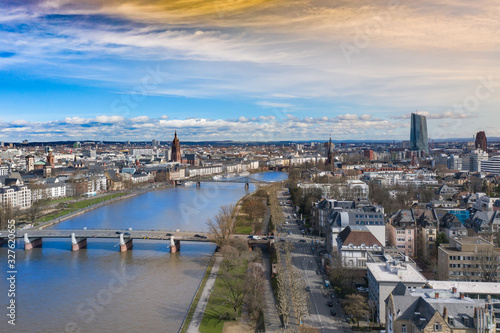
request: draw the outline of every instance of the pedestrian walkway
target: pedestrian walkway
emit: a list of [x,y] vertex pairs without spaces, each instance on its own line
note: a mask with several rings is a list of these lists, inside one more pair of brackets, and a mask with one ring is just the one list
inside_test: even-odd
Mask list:
[[278,313],[276,307],[276,302],[272,288],[271,281],[271,274],[272,268],[268,251],[266,249],[263,253],[263,258],[265,265],[265,270],[264,274],[266,279],[266,283],[264,285],[264,319],[266,332],[275,332],[282,327],[281,321]]
[[199,301],[196,308],[189,326],[186,333],[198,333],[200,324],[202,319],[211,293],[213,289],[222,258],[222,256],[216,256],[215,261],[208,279],[203,290]]

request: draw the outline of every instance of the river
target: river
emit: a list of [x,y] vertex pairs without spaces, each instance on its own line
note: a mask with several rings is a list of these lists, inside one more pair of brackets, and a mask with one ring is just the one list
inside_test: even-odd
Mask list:
[[[200,283],[215,247],[212,243],[182,242],[180,253],[170,254],[166,242],[135,239],[133,249],[124,253],[119,253],[115,240],[88,239],[88,248],[75,252],[70,251],[70,240],[43,239],[43,247],[24,252],[22,241],[18,241],[16,253],[17,274],[16,287],[16,326],[7,325],[7,293],[9,286],[5,278],[0,279],[0,303],[3,310],[0,317],[0,332],[177,332],[186,314],[192,299]],[[102,207],[56,225],[51,229],[79,229],[84,227],[106,229],[150,229],[159,230],[206,231],[206,219],[215,215],[221,205],[234,204],[247,193],[254,190],[253,185],[246,191],[243,184],[201,183],[201,187],[179,187],[149,192]],[[252,177],[268,181],[286,179],[286,173],[267,172],[252,175]],[[5,276],[7,271],[7,249],[5,245],[0,248],[0,276]]]

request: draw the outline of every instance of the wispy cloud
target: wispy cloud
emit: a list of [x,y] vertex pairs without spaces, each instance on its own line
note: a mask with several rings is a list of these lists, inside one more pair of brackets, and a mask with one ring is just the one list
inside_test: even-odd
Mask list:
[[169,139],[169,132],[176,130],[182,135],[184,140],[226,140],[230,139],[241,140],[280,140],[287,139],[291,132],[295,139],[323,139],[333,132],[336,139],[348,139],[355,135],[360,138],[372,139],[376,138],[385,139],[376,132],[382,129],[386,131],[396,131],[404,126],[398,123],[394,123],[384,120],[361,119],[362,117],[352,117],[347,121],[341,116],[333,118],[324,117],[316,118],[311,117],[301,118],[292,116],[279,120],[272,116],[264,116],[248,118],[227,119],[188,118],[182,119],[152,118],[144,116],[129,118],[102,115],[92,118],[83,118],[77,117],[67,118],[61,121],[35,122],[20,120],[8,122],[0,122],[0,137],[3,141],[8,138],[22,140],[26,139],[33,140],[49,141],[64,137],[80,140],[84,139],[95,140],[141,140],[145,138]]
[[[376,133],[381,133],[377,127],[385,121],[390,131],[394,120],[408,120],[410,110],[417,108],[427,110],[427,119],[469,119],[472,112],[456,111],[452,106],[462,102],[476,90],[478,77],[493,77],[494,94],[478,106],[474,116],[482,121],[499,122],[500,86],[500,36],[497,4],[487,0],[472,2],[446,0],[438,2],[427,0],[418,3],[402,0],[389,6],[385,0],[367,0],[324,2],[308,0],[176,0],[163,1],[121,0],[44,1],[39,0],[20,6],[10,3],[0,10],[0,72],[16,71],[38,80],[53,80],[106,89],[125,95],[151,96],[168,99],[174,97],[249,101],[255,108],[234,115],[235,120],[243,116],[247,124],[271,126],[267,119],[256,119],[269,109],[279,109],[291,112],[299,119],[294,128],[300,133],[318,120],[325,115],[329,124],[350,122],[361,127],[371,125]],[[64,124],[94,126],[101,124],[117,126],[124,132],[152,125],[147,106],[138,106],[136,111],[148,115],[127,119],[114,115],[98,118],[89,116],[98,113],[107,114],[110,106],[106,104],[83,115],[68,114]],[[150,66],[160,66],[165,74],[160,81],[137,93]],[[354,47],[350,62],[346,61],[341,45]],[[274,114],[275,120],[295,122],[284,114]],[[212,122],[198,120],[198,125],[211,126]],[[216,111],[211,111],[214,119],[224,118]],[[316,105],[321,105],[321,117],[315,114]],[[31,109],[26,112],[26,119],[33,113]],[[348,107],[349,114],[339,111]],[[395,129],[394,136],[402,134]],[[119,127],[126,122],[129,127]]]

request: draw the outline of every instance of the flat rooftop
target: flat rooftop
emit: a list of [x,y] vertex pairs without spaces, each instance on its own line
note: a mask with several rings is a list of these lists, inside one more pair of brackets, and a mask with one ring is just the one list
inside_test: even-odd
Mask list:
[[408,263],[403,263],[404,266],[400,265],[392,265],[390,266],[395,267],[392,271],[388,269],[386,263],[367,263],[367,268],[372,274],[378,282],[392,282],[396,283],[401,282],[407,282],[420,283],[424,284],[428,281],[423,275],[416,270],[413,266]]
[[445,289],[450,290],[454,287],[456,287],[458,293],[462,292],[468,294],[475,294],[496,295],[500,295],[500,282],[471,282],[445,281],[429,280],[428,283],[433,289]]

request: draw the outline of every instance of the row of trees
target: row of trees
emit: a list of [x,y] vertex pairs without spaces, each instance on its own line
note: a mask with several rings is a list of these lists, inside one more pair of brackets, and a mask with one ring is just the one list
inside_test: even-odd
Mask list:
[[286,326],[288,325],[292,307],[290,306],[293,304],[294,313],[301,324],[303,319],[308,313],[309,303],[309,296],[306,290],[306,285],[301,271],[292,264],[292,259],[291,252],[295,246],[290,242],[280,242],[275,244],[277,259],[277,273],[276,277],[277,281],[277,305],[278,313],[281,315]]

